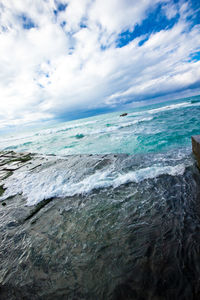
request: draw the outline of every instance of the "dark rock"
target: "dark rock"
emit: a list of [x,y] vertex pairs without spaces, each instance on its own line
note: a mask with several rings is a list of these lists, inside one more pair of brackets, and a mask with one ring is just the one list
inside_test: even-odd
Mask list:
[[80,139],[84,137],[84,135],[82,134],[77,134],[75,137],[78,139]]
[[2,185],[0,185],[0,196],[2,196],[5,190],[4,186]]
[[119,116],[122,117],[129,115],[128,114],[128,113],[124,113]]
[[[1,235],[0,252],[0,300],[7,300],[29,299],[33,300],[86,299],[111,300],[152,299],[156,300],[179,299],[199,299],[200,291],[199,280],[200,276],[199,261],[200,237],[199,233],[200,227],[199,223],[200,209],[199,203],[200,193],[200,179],[199,172],[195,165],[187,168],[183,176],[163,175],[151,180],[145,180],[139,184],[133,182],[118,188],[108,187],[94,191],[89,194],[82,194],[69,197],[45,199],[34,206],[28,206],[25,198],[22,194],[15,195],[6,200],[7,208],[0,207],[0,231]],[[35,174],[53,166],[58,170],[71,170],[72,174],[78,179],[91,174],[100,169],[105,171],[111,168],[117,172],[123,173],[127,170],[135,170],[138,158],[146,168],[144,159],[123,154],[93,155],[71,155],[63,159],[48,157],[41,162],[42,157],[34,157],[31,162],[37,166],[37,170],[28,169]]]
[[192,136],[192,149],[194,154],[197,161],[197,164],[200,169],[200,135],[194,135],[196,136]]
[[6,203],[4,202],[2,202],[2,206],[6,206]]
[[7,226],[8,227],[13,227],[17,226],[17,223],[12,221],[8,223]]

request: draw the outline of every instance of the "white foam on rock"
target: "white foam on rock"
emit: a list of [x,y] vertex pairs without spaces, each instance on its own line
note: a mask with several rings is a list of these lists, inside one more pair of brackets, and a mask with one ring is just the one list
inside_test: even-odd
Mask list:
[[54,166],[46,168],[37,172],[29,171],[17,172],[7,179],[4,186],[6,190],[0,200],[4,200],[9,197],[18,194],[20,194],[27,199],[27,205],[30,206],[34,205],[45,199],[56,197],[64,197],[77,195],[90,193],[92,190],[102,188],[111,187],[115,188],[121,185],[132,182],[138,183],[146,179],[151,179],[159,176],[163,174],[167,174],[172,176],[183,175],[185,168],[184,164],[179,164],[175,166],[168,166],[154,165],[150,167],[140,169],[126,173],[121,173],[117,172],[111,168],[102,171],[99,170],[90,175],[83,176],[83,178],[77,178],[76,174],[69,170],[59,169]]

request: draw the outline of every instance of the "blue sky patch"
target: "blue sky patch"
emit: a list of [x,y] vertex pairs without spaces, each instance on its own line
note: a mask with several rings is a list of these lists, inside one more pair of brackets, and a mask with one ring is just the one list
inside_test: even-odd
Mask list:
[[53,10],[54,15],[57,16],[59,12],[65,11],[66,7],[67,9],[67,4],[62,4],[64,3],[58,2],[56,0],[55,4],[56,2],[56,9]]
[[80,28],[87,28],[87,25],[84,23],[80,23]]
[[[178,14],[173,18],[170,20],[168,20],[164,13],[164,12],[161,5],[158,5],[156,9],[150,13],[146,19],[140,25],[136,25],[133,31],[127,30],[121,33],[118,38],[117,43],[117,47],[121,48],[125,46],[134,39],[143,35],[149,35],[154,32],[158,32],[165,29],[169,29],[173,27],[178,20],[179,19],[179,15]],[[140,45],[141,46],[142,45],[142,41],[141,40]],[[145,40],[143,40],[144,44]]]
[[189,62],[194,61],[200,61],[200,51],[196,52],[190,55],[190,57]]
[[65,10],[67,6],[67,4],[59,3],[57,3],[57,10],[60,11],[65,11]]
[[198,0],[191,0],[191,7],[194,13],[192,14],[193,22],[196,24],[200,24],[200,1]]
[[19,17],[22,22],[22,25],[24,29],[29,30],[29,29],[37,27],[37,26],[33,21],[33,20],[26,15],[24,14],[20,15]]
[[63,21],[60,25],[62,28],[66,25],[66,21]]
[[147,41],[149,37],[147,37],[143,39],[138,43],[138,47],[139,45],[140,47]]

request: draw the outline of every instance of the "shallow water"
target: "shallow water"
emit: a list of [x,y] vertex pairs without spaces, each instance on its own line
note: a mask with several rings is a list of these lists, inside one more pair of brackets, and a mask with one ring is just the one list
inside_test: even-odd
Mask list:
[[[107,186],[94,188],[88,193],[59,198],[53,197],[36,213],[24,218],[24,202],[31,200],[22,188],[23,194],[7,199],[7,216],[5,208],[0,208],[0,229],[3,233],[3,241],[1,245],[1,266],[0,270],[1,286],[1,299],[41,299],[122,299],[199,299],[200,293],[200,238],[199,234],[200,226],[200,174],[194,163],[193,158],[189,156],[183,173],[161,174],[152,178],[145,178],[139,181],[132,181],[116,186]],[[149,162],[144,160],[145,156],[134,157],[125,155],[111,155],[95,156],[74,156],[55,162],[57,170],[69,167],[79,179],[87,177],[91,170],[104,170],[112,166],[113,171],[124,172],[132,172],[142,160],[146,167]],[[42,167],[48,169],[52,163],[48,163]],[[37,167],[34,173],[41,172],[41,167]],[[81,174],[77,173],[77,169],[83,170]],[[167,163],[173,158],[169,157]],[[183,162],[180,157],[179,164]]]
[[[0,149],[58,154],[49,158],[42,157],[43,163],[31,171],[20,169],[7,179],[4,186],[6,190],[0,200],[6,201],[6,207],[0,206],[0,231],[2,235],[2,242],[0,248],[0,300],[29,299],[37,300],[66,299],[109,299],[113,300],[144,299],[182,299],[200,299],[200,173],[196,166],[191,150],[191,135],[200,134],[200,96],[176,101],[143,107],[130,111],[126,117],[119,117],[119,112],[66,123],[16,136],[3,136],[0,142]],[[36,206],[36,211],[26,216],[27,211],[33,212]]]

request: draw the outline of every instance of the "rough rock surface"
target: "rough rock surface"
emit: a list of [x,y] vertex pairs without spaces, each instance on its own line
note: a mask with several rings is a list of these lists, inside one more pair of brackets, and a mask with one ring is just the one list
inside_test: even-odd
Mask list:
[[[193,166],[188,168],[183,176],[175,176],[163,175],[153,179],[145,180],[139,184],[131,183],[115,189],[106,188],[101,190],[95,190],[90,194],[69,197],[45,199],[35,206],[27,206],[27,199],[21,194],[14,195],[0,202],[0,300],[17,300],[26,299],[31,300],[96,299],[100,300],[109,299],[115,300],[138,299],[200,299],[200,238],[199,234],[200,228],[200,184],[199,171]],[[79,177],[84,176],[85,169],[89,173],[114,163],[119,168],[133,168],[134,160],[126,155],[76,156],[61,159],[50,156],[43,156],[31,154],[17,154],[12,152],[0,153],[1,163],[0,169],[1,175],[1,193],[4,194],[4,184],[11,174],[26,170],[37,173],[55,163],[58,167],[70,168]]]
[[196,136],[192,136],[192,149],[197,161],[197,164],[200,170],[200,135],[194,135]]

